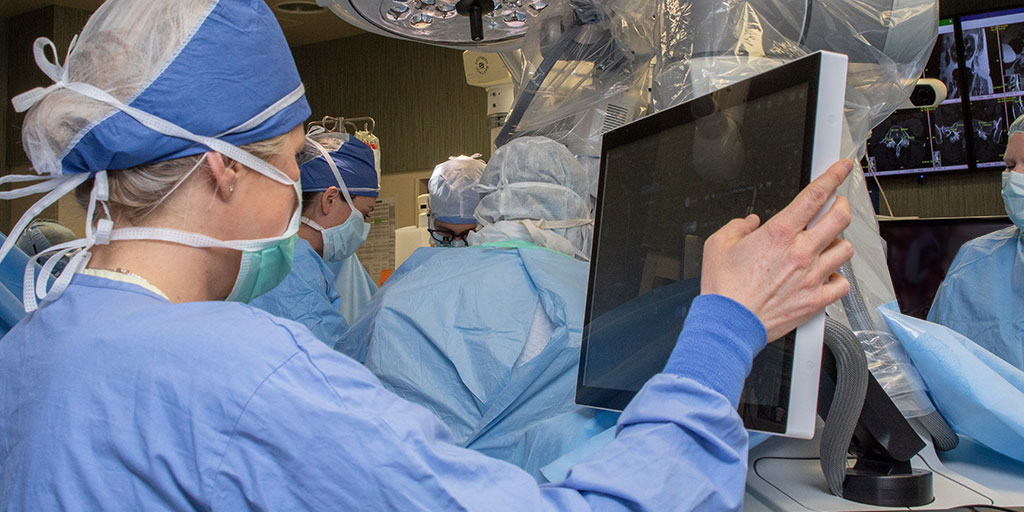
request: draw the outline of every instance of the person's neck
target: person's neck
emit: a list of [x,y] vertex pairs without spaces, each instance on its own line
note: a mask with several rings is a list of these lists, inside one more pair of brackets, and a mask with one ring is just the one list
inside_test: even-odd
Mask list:
[[231,290],[237,272],[240,253],[229,249],[194,248],[189,246],[144,240],[115,242],[110,245],[96,246],[91,249],[92,255],[87,268],[113,271],[128,272],[142,278],[167,295],[170,301],[176,303],[223,300]]
[[[301,224],[298,232],[298,236],[310,244],[315,251],[322,257],[324,248],[323,242],[323,238],[320,232],[305,224]],[[317,224],[321,224],[318,221],[314,220]]]

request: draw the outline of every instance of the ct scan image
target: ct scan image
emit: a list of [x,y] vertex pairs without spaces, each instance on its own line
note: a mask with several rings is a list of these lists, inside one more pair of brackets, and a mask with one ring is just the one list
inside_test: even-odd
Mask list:
[[868,152],[873,161],[876,172],[882,172],[928,168],[932,167],[930,150],[927,113],[920,110],[899,110],[873,129],[868,144]]

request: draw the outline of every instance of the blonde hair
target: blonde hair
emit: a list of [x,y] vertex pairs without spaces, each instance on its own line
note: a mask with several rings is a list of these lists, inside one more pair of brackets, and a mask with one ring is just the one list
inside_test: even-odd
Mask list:
[[[203,176],[210,169],[205,160],[205,154],[201,154],[138,166],[133,168],[108,172],[109,194],[107,205],[115,222],[138,225],[155,212],[182,183],[188,176]],[[287,133],[273,138],[241,146],[241,148],[257,157],[265,160],[288,151]],[[76,189],[76,199],[83,208],[87,208],[93,186],[93,180],[88,180]],[[226,164],[230,164],[230,159],[224,158]],[[195,167],[195,172],[188,174]]]

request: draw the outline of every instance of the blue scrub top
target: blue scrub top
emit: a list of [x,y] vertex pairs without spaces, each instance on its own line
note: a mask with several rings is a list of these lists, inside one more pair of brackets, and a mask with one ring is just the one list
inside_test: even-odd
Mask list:
[[379,288],[361,263],[357,254],[353,255],[340,262],[326,262],[327,267],[335,274],[334,284],[341,298],[341,313],[349,325],[355,322]]
[[0,508],[7,510],[490,510],[738,510],[742,505],[748,440],[735,407],[754,352],[764,346],[764,329],[740,306],[722,301],[696,302],[691,314],[709,319],[703,329],[686,327],[680,339],[683,357],[700,347],[722,347],[701,352],[700,364],[679,366],[678,373],[656,375],[620,417],[618,437],[592,458],[574,467],[565,482],[539,487],[530,475],[514,466],[451,444],[451,433],[433,414],[388,392],[365,367],[332,350],[301,325],[240,303],[208,302],[174,304],[136,285],[79,274],[61,297],[24,318],[0,343]]
[[927,320],[953,329],[1017,368],[1024,371],[1024,240],[1018,227],[1012,226],[969,241],[960,249],[936,295]]
[[348,328],[348,324],[341,313],[342,299],[335,287],[335,275],[306,240],[298,238],[291,270],[282,283],[269,292],[252,300],[250,304],[274,315],[301,323],[329,347],[333,348]]

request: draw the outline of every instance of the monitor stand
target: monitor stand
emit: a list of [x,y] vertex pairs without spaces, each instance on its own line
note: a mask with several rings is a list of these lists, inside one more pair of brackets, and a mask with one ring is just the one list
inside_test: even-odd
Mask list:
[[[749,457],[744,511],[808,510],[819,511],[854,511],[909,510],[904,507],[883,508],[850,501],[830,494],[821,469],[818,450],[821,421],[814,440],[804,440],[774,437],[751,450]],[[918,510],[942,510],[969,505],[986,504],[1012,508],[1024,507],[1024,472],[1020,464],[983,449],[972,449],[972,443],[966,440],[964,446],[941,456],[945,459],[954,459],[948,466],[939,457],[930,442],[910,461],[911,468],[933,472],[934,501]],[[923,438],[927,437],[925,430],[913,419],[910,423]]]

